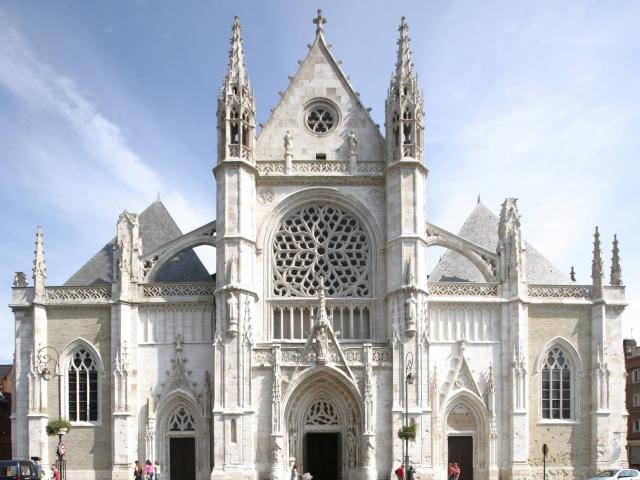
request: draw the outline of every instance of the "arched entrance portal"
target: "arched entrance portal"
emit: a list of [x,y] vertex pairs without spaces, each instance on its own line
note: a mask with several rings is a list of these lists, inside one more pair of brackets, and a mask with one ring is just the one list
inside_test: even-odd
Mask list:
[[461,471],[460,480],[484,480],[486,477],[488,462],[489,443],[487,423],[488,419],[488,413],[485,406],[479,398],[471,392],[462,391],[452,397],[447,404],[444,417],[446,437],[444,448],[444,465],[451,463],[458,463]]
[[306,374],[294,385],[285,410],[286,430],[286,448],[289,465],[295,463],[299,464],[299,472],[309,472],[317,480],[346,480],[357,475],[362,466],[362,437],[363,427],[361,402],[357,390],[350,380],[340,371],[327,367],[316,367],[313,372]]

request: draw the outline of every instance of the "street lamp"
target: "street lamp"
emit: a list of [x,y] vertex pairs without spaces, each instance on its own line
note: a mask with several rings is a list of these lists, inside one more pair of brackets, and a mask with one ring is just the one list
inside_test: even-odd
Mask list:
[[[405,415],[404,424],[405,428],[409,428],[408,407],[408,385],[413,384],[415,376],[413,369],[413,354],[410,350],[406,355],[405,360]],[[409,464],[409,441],[408,437],[405,437],[404,442],[405,451],[404,464],[405,479],[406,479],[410,465]]]
[[[62,374],[59,363],[59,353],[55,348],[48,346],[39,348],[35,358],[36,368],[44,380],[48,382],[55,374],[58,378],[58,404],[59,418],[62,418],[63,407],[62,404]],[[62,434],[58,433],[59,441],[56,451],[57,457],[57,464],[62,480],[66,480],[66,471],[65,462],[63,458],[65,451],[65,447],[62,441]]]

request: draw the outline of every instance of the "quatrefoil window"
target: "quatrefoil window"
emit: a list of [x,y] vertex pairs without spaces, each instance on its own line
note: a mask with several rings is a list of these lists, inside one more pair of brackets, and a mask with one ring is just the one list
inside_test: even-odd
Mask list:
[[337,123],[338,117],[336,110],[325,103],[313,103],[307,110],[305,116],[305,122],[307,127],[315,134],[325,134],[332,130]]
[[352,214],[335,205],[324,204],[306,206],[287,216],[278,227],[273,242],[274,265],[273,270],[273,294],[278,297],[295,297],[316,296],[322,276],[328,297],[370,297],[370,244],[368,236],[358,219]]

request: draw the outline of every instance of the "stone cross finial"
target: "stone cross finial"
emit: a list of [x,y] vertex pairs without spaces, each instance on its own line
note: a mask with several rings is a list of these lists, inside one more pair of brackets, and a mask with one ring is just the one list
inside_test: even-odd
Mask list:
[[574,266],[571,266],[570,277],[571,281],[575,282],[576,280],[576,274],[574,268]]
[[326,22],[326,18],[322,16],[322,10],[318,8],[316,18],[314,18],[313,23],[316,24],[316,35],[320,35],[323,34],[324,26]]

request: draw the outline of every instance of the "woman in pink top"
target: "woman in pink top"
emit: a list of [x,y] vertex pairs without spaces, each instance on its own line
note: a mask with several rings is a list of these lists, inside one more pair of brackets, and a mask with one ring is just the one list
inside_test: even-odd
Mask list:
[[145,474],[146,480],[151,480],[153,479],[154,469],[152,464],[150,460],[146,460],[145,470]]

